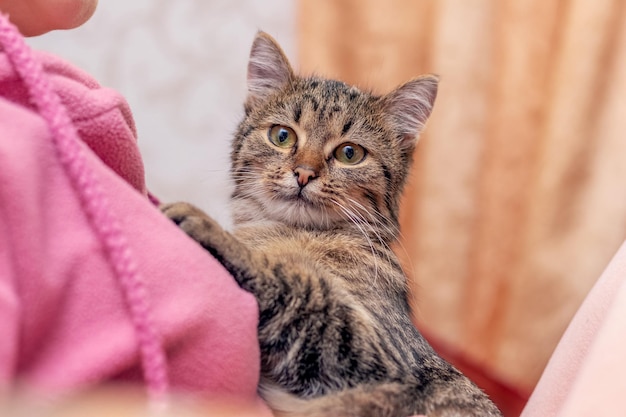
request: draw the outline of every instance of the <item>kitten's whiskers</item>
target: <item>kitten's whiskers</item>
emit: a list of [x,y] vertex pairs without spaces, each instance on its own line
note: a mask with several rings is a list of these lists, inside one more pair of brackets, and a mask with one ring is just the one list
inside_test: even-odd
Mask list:
[[[408,267],[410,272],[409,276],[414,277],[415,275],[415,268],[410,255],[406,247],[403,242],[404,236],[397,225],[389,225],[385,216],[375,209],[369,210],[356,200],[349,198],[352,203],[356,205],[367,214],[370,219],[379,227],[386,230],[389,235],[393,237],[395,241],[405,256],[404,257],[409,263]],[[381,240],[381,242],[389,251],[394,252],[389,245]],[[390,263],[389,255],[386,255]]]
[[362,216],[360,216],[352,210],[342,204],[335,199],[331,199],[332,202],[337,205],[340,209],[346,216],[358,229],[368,242],[374,261],[374,268],[375,270],[373,283],[375,284],[377,280],[379,267],[378,264],[378,259],[374,245],[366,230],[362,227],[365,225],[369,225]]
[[[385,255],[389,264],[393,264],[390,254],[393,252],[387,241],[376,228],[381,228],[387,231],[391,236],[395,236],[392,230],[382,221],[375,216],[375,214],[384,219],[381,214],[374,210],[370,211],[360,203],[352,198],[348,198],[348,200],[363,220],[363,222],[376,237],[382,246],[382,247],[386,249]],[[365,221],[365,215],[369,218],[374,225],[369,222]]]

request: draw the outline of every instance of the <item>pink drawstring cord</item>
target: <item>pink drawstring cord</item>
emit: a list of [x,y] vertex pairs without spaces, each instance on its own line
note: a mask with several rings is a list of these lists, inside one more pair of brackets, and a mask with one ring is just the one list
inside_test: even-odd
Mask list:
[[29,92],[31,100],[49,126],[51,137],[61,162],[70,178],[94,229],[104,247],[109,260],[121,286],[137,336],[140,356],[149,398],[159,404],[165,403],[168,390],[168,380],[165,355],[157,332],[153,323],[145,289],[131,250],[119,223],[110,209],[108,201],[94,172],[89,166],[75,128],[59,98],[51,88],[40,64],[33,56],[31,51],[18,31],[5,15],[0,12],[0,45],[13,65]]

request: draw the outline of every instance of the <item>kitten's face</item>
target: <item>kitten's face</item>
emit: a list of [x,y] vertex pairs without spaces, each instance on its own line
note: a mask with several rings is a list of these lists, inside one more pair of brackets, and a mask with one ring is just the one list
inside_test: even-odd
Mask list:
[[290,88],[247,116],[246,121],[251,130],[235,143],[233,175],[240,193],[261,203],[264,217],[296,225],[326,228],[352,217],[374,216],[378,213],[387,218],[395,209],[395,194],[405,175],[407,159],[398,148],[390,145],[395,135],[387,126],[381,111],[380,100],[340,82],[316,79],[294,81]]
[[403,118],[396,114],[399,108],[408,115],[406,99],[395,92],[387,96],[377,97],[340,82],[316,78],[301,78],[294,75],[279,47],[266,35],[260,34],[253,47],[249,69],[249,96],[246,105],[246,115],[239,127],[234,143],[232,155],[232,172],[235,183],[234,203],[250,217],[252,208],[256,219],[267,219],[307,228],[326,229],[347,221],[357,226],[372,223],[394,228],[397,223],[398,199],[407,174],[418,130],[425,120],[413,122],[420,125],[408,133]]

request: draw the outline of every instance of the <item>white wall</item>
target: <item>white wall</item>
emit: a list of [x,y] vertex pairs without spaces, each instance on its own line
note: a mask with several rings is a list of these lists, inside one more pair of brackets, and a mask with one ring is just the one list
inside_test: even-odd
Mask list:
[[55,53],[90,73],[103,85],[120,91],[129,101],[137,126],[140,146],[145,163],[148,188],[163,201],[185,200],[197,204],[226,225],[230,222],[227,205],[230,188],[228,178],[229,148],[232,134],[241,114],[246,89],[245,82],[247,59],[254,34],[261,28],[277,38],[290,58],[295,63],[295,2],[288,0],[100,0],[98,9],[92,19],[82,27],[74,30],[50,33],[28,41],[33,47]]

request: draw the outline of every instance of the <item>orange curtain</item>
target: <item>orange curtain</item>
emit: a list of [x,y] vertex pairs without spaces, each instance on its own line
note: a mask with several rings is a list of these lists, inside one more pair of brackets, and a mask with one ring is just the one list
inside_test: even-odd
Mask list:
[[403,206],[402,221],[407,270],[411,276],[416,320],[424,332],[490,373],[527,392],[532,389],[572,315],[626,235],[626,4],[620,0],[491,0],[350,0],[334,1],[300,0],[298,15],[300,66],[305,73],[316,72],[383,93],[418,74],[430,72],[441,75],[441,84],[435,110],[418,147],[413,173]]

